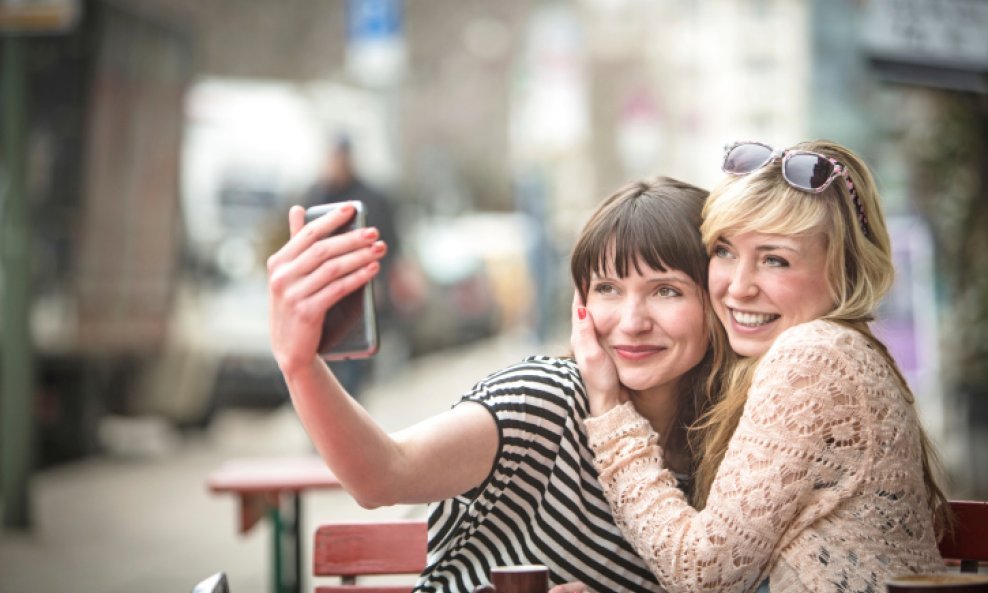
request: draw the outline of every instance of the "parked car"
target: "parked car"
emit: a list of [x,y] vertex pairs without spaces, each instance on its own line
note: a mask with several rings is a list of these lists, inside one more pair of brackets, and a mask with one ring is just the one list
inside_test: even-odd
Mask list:
[[523,321],[531,305],[532,291],[525,255],[529,240],[525,219],[514,213],[471,213],[454,217],[422,219],[410,229],[405,245],[410,259],[421,272],[425,286],[419,308],[412,317],[404,320],[403,325],[413,355],[425,353],[462,344],[492,335],[504,328]]

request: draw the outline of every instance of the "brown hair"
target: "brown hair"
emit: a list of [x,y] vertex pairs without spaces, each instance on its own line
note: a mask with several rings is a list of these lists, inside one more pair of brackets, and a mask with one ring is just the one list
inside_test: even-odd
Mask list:
[[[868,168],[856,154],[844,147],[829,141],[802,142],[797,148],[826,155],[840,162],[850,176],[861,207],[860,214],[843,180],[839,177],[822,194],[812,194],[792,188],[783,179],[778,161],[744,176],[728,176],[713,191],[705,204],[701,229],[704,242],[711,250],[721,236],[751,232],[797,235],[818,232],[827,239],[828,281],[835,307],[821,318],[843,324],[860,332],[887,361],[907,401],[914,403],[914,396],[885,345],[875,337],[868,326],[880,301],[892,285],[894,274],[890,241],[875,182]],[[702,456],[697,473],[697,502],[702,506],[740,418],[759,357],[738,359],[725,380],[724,396],[703,418],[699,426],[704,430]],[[941,464],[925,431],[920,427],[924,477],[930,506],[939,527],[949,526],[949,504],[937,482]]]
[[704,359],[681,379],[677,420],[666,441],[666,449],[686,454],[690,460],[690,475],[694,467],[696,455],[688,437],[688,428],[711,406],[711,395],[720,389],[714,367],[723,368],[722,358],[729,350],[724,333],[710,306],[706,288],[707,284],[708,255],[701,240],[699,229],[703,205],[708,192],[691,185],[665,176],[628,183],[609,196],[594,213],[586,224],[572,252],[570,274],[585,303],[593,276],[612,270],[623,278],[630,272],[632,265],[638,272],[641,263],[659,271],[681,270],[698,285],[705,312],[705,328],[711,341]]

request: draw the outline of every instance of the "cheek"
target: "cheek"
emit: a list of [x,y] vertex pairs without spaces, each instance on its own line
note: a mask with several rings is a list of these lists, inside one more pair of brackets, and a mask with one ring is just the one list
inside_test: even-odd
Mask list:
[[834,308],[834,303],[829,285],[826,281],[822,281],[817,277],[804,277],[795,282],[784,285],[784,299],[792,305],[792,310],[798,311],[801,318],[814,319],[830,312]]
[[608,332],[615,326],[616,312],[616,308],[605,303],[589,299],[586,307],[593,319],[595,328],[598,333],[603,334]]
[[698,302],[678,309],[669,319],[666,325],[668,333],[675,336],[691,352],[698,353],[697,363],[706,351],[709,344],[709,338],[705,323],[705,315],[702,305]]
[[831,295],[831,291],[827,283],[820,283],[812,293],[813,297],[812,300],[807,299],[808,315],[812,318],[821,317],[834,309],[835,304]]
[[726,291],[726,289],[729,284],[730,279],[728,271],[714,260],[712,260],[708,270],[708,285],[710,296],[723,295]]

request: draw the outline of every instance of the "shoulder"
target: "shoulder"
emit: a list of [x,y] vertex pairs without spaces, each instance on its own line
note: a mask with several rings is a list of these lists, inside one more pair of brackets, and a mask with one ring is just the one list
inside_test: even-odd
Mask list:
[[766,404],[785,405],[796,402],[800,406],[836,406],[837,402],[842,402],[839,407],[854,406],[860,403],[856,394],[861,381],[881,367],[869,342],[860,332],[835,322],[815,320],[789,328],[781,333],[760,362],[754,376],[750,396]]
[[365,202],[366,207],[375,209],[389,207],[390,205],[389,199],[384,191],[361,180],[356,180],[351,188],[350,193]]
[[834,345],[841,347],[848,347],[867,346],[867,341],[859,332],[839,323],[820,319],[811,321],[793,326],[782,332],[775,341],[769,352],[802,347],[824,347]]
[[863,359],[870,359],[875,355],[874,349],[866,337],[858,331],[836,322],[818,319],[788,328],[779,335],[762,360],[760,367],[775,367],[796,364],[814,366],[819,365],[832,366],[855,365]]
[[530,356],[521,361],[494,372],[481,381],[477,385],[496,386],[502,386],[513,385],[517,387],[545,385],[552,386],[565,391],[573,391],[578,388],[582,391],[583,384],[580,378],[580,371],[573,359],[559,358],[547,356]]
[[562,441],[570,439],[583,428],[580,419],[587,415],[586,400],[575,363],[562,359],[534,356],[496,371],[479,382],[461,398],[460,403],[471,402],[484,406],[492,415],[500,433],[500,447],[508,465],[526,459],[537,457],[544,460],[554,458]]
[[494,372],[476,384],[467,397],[473,399],[477,397],[510,397],[516,399],[570,399],[584,392],[576,362],[570,359],[541,356],[532,356]]

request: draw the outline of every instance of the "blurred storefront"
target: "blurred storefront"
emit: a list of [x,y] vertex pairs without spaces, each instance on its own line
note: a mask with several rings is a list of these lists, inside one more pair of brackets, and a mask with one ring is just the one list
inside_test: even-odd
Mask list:
[[936,379],[942,415],[942,447],[957,493],[983,499],[988,490],[988,421],[988,267],[988,79],[988,4],[974,0],[946,0],[939,2],[873,0],[865,6],[862,34],[863,51],[870,73],[884,93],[875,129],[895,181],[902,202],[894,205],[918,219],[933,249],[931,280],[925,290],[934,292],[935,304],[927,315],[942,329],[915,350],[936,349],[940,363]]
[[[988,408],[988,355],[983,304],[988,267],[984,259],[985,191],[985,51],[983,1],[936,2],[945,9],[912,25],[889,10],[924,4],[875,0],[669,1],[628,0],[514,1],[496,3],[299,0],[288,5],[262,0],[88,0],[81,3],[75,27],[61,36],[25,39],[29,105],[26,136],[34,274],[31,324],[39,358],[38,418],[46,463],[95,451],[98,419],[108,412],[163,414],[182,424],[207,422],[218,375],[256,386],[270,402],[284,396],[266,349],[263,261],[285,235],[283,211],[315,174],[326,137],[345,127],[356,139],[358,164],[370,182],[395,195],[417,277],[406,295],[407,314],[435,320],[405,327],[405,356],[449,346],[505,329],[525,328],[541,339],[565,329],[569,291],[565,262],[573,237],[599,199],[631,177],[665,173],[708,187],[718,178],[721,146],[734,139],[755,138],[781,146],[815,135],[848,144],[875,165],[890,213],[927,226],[932,247],[931,289],[917,323],[943,369],[922,368],[921,405],[944,410],[941,429],[949,458],[974,449],[985,430],[950,419],[960,410]],[[907,59],[897,58],[895,25],[924,35]],[[943,36],[968,41],[953,55]],[[924,46],[938,57],[916,64]]]
[[65,35],[25,39],[28,105],[26,119],[28,174],[26,192],[35,239],[31,245],[34,287],[31,324],[38,365],[38,402],[42,463],[95,451],[95,423],[106,410],[123,404],[120,399],[141,361],[151,357],[163,346],[182,250],[177,186],[183,97],[192,75],[192,47],[185,32],[105,4],[87,3],[77,27]]

